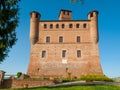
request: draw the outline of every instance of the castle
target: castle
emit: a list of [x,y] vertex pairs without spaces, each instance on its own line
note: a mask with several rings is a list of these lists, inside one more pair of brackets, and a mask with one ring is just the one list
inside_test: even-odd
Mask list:
[[31,78],[50,77],[65,77],[69,74],[73,77],[79,77],[82,75],[98,74],[103,75],[102,69],[101,67],[99,54],[98,41],[99,37],[98,36],[98,11],[92,11],[88,13],[88,20],[72,20],[72,11],[68,10],[64,10],[62,9],[59,14],[59,20],[40,20],[41,15],[37,12],[33,10],[30,14],[30,37],[31,47],[30,56],[30,60],[27,73]]

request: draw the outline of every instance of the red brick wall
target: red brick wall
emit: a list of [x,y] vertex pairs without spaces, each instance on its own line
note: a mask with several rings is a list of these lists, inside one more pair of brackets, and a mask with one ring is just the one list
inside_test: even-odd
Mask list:
[[49,81],[45,80],[47,81],[43,80],[45,81],[41,80],[13,80],[7,79],[9,80],[4,80],[3,86],[1,87],[6,88],[24,88],[29,87],[27,88],[34,87],[38,87],[43,86],[52,85],[55,83],[53,81]]

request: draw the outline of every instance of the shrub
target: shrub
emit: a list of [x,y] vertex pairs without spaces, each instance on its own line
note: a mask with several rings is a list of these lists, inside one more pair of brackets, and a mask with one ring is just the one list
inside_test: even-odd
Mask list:
[[19,78],[22,74],[22,72],[18,72],[17,74],[17,78]]
[[43,78],[43,80],[50,80],[50,78]]
[[59,81],[61,79],[59,78],[54,78],[55,81]]
[[85,76],[81,76],[80,78],[81,80],[92,81],[111,81],[113,80],[108,77],[104,75],[87,75]]
[[62,78],[62,82],[70,82],[72,80],[69,78]]

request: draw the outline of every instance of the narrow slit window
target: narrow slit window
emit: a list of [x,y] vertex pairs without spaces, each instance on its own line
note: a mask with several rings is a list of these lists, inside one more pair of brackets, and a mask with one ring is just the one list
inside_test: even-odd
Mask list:
[[61,35],[59,38],[59,43],[62,43],[63,41],[63,37]]
[[62,28],[66,27],[64,26],[66,25],[62,24]]
[[50,28],[52,29],[53,28],[53,24],[50,24]]
[[76,28],[79,28],[80,26],[80,24],[76,24]]
[[83,28],[86,28],[87,26],[87,24],[83,24]]
[[48,35],[46,38],[46,43],[50,43],[50,37]]
[[78,58],[81,57],[81,50],[77,50],[77,56]]
[[93,13],[92,14],[91,12],[90,17],[93,17]]
[[56,28],[59,28],[59,24],[56,24]]
[[63,50],[62,53],[62,58],[65,58],[66,56],[66,50]]
[[38,18],[40,16],[37,14],[36,13],[35,18]]
[[45,58],[46,56],[46,51],[42,51],[42,58]]
[[73,26],[73,24],[69,24],[69,28],[72,28]]
[[79,44],[80,40],[80,36],[77,36],[77,41]]
[[44,29],[48,28],[47,27],[47,24],[44,24]]

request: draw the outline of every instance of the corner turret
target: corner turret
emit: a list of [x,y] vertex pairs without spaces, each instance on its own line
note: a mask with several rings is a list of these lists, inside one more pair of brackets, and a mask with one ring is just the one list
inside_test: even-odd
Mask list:
[[38,40],[39,27],[39,23],[40,17],[41,16],[38,12],[34,11],[33,10],[30,14],[30,39],[31,45],[34,45]]
[[96,43],[98,43],[99,38],[98,33],[98,11],[92,11],[88,13],[88,20],[91,20],[90,26],[91,26],[90,30],[91,34],[91,42]]

